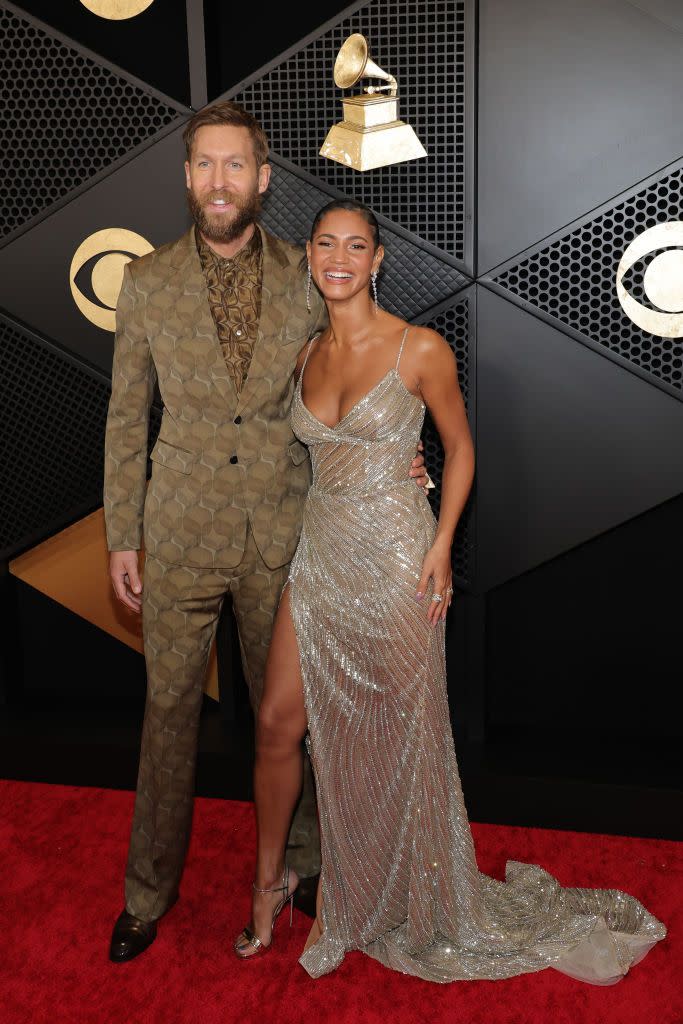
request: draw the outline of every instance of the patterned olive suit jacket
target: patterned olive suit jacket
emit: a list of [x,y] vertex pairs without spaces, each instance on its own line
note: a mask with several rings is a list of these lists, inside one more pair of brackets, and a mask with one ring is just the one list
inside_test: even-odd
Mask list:
[[[111,398],[106,429],[104,503],[109,550],[140,549],[143,533],[145,550],[166,562],[202,568],[230,568],[238,564],[243,554],[248,521],[264,562],[273,569],[290,561],[299,537],[303,504],[310,480],[308,453],[291,432],[289,414],[294,385],[293,372],[299,351],[325,317],[318,293],[312,296],[313,313],[306,310],[305,279],[300,268],[302,251],[260,229],[263,242],[262,313],[248,376],[239,396],[230,379],[213,320],[192,229],[178,240],[126,265],[118,306]],[[157,378],[164,408],[160,433],[151,455],[153,466],[151,483],[145,486],[149,412]]]

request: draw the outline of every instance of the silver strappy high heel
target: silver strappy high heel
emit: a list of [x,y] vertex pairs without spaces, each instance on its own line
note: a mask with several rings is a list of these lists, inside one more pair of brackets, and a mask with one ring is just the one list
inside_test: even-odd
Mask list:
[[[287,903],[289,903],[290,913],[290,927],[292,926],[293,914],[293,900],[296,887],[290,892],[289,887],[289,867],[285,864],[282,886],[263,889],[252,883],[253,890],[258,893],[283,892],[283,896],[274,909],[272,917],[271,940],[268,945],[264,944],[255,933],[252,923],[245,927],[236,940],[233,948],[238,958],[245,960],[264,954],[271,948],[273,939],[272,930],[277,919]],[[242,944],[243,936],[247,940],[246,945]]]

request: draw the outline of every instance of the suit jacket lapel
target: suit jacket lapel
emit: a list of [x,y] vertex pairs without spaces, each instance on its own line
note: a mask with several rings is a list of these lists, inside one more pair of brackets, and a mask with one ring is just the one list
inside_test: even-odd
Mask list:
[[254,394],[259,383],[280,349],[286,325],[290,279],[289,265],[276,240],[259,226],[263,244],[262,285],[261,311],[257,335],[247,379],[239,397],[239,409],[245,408]]
[[173,260],[175,271],[167,281],[166,288],[173,300],[171,304],[174,311],[176,322],[166,327],[167,332],[181,338],[181,343],[190,345],[197,356],[203,355],[214,383],[231,407],[235,405],[236,393],[226,365],[210,307],[207,287],[196,246],[194,226],[179,241]]

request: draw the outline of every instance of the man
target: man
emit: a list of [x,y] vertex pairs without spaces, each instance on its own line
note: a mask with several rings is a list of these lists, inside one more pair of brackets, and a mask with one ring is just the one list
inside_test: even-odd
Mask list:
[[[208,658],[224,597],[231,594],[252,707],[258,707],[272,622],[300,532],[302,508],[311,477],[307,451],[292,434],[289,419],[295,361],[302,346],[324,322],[324,306],[315,292],[308,311],[300,250],[268,234],[256,221],[270,177],[267,138],[255,118],[231,102],[219,102],[195,114],[185,129],[187,199],[196,225],[184,237],[126,265],[117,311],[117,328],[106,439],[104,500],[112,584],[121,603],[142,616],[148,687],[136,801],[126,876],[126,905],[114,928],[109,958],[119,963],[141,954],[156,937],[157,921],[176,902],[191,826],[198,724]],[[289,861],[301,876],[313,877],[319,870],[319,844],[310,766],[290,836]],[[160,434],[152,453],[153,477],[146,491],[146,459],[149,409],[157,379],[164,407]],[[144,530],[144,588],[137,561]],[[423,482],[422,457],[417,457],[410,474]]]

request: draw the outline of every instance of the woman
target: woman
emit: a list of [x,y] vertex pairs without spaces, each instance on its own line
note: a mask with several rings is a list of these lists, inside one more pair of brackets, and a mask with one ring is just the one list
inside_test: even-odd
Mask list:
[[[444,621],[451,598],[451,544],[473,477],[473,450],[451,349],[434,331],[410,326],[378,308],[370,296],[384,253],[373,213],[353,200],[330,203],[316,216],[307,248],[310,275],[327,302],[330,326],[301,353],[292,412],[293,430],[311,451],[313,473],[301,538],[275,622],[257,728],[255,783],[258,848],[252,922],[235,941],[235,952],[245,959],[269,949],[274,923],[299,881],[284,862],[285,841],[301,783],[301,738],[308,732],[321,821],[322,866],[318,913],[300,962],[314,978],[335,969],[349,949],[360,949],[393,968],[434,981],[506,977],[551,966],[585,980],[605,984],[619,979],[666,931],[635,899],[615,891],[565,889],[538,867],[508,862],[506,884],[478,872],[456,766],[446,695]],[[445,453],[440,517],[437,525],[424,494],[406,477],[427,407],[437,427]]]

